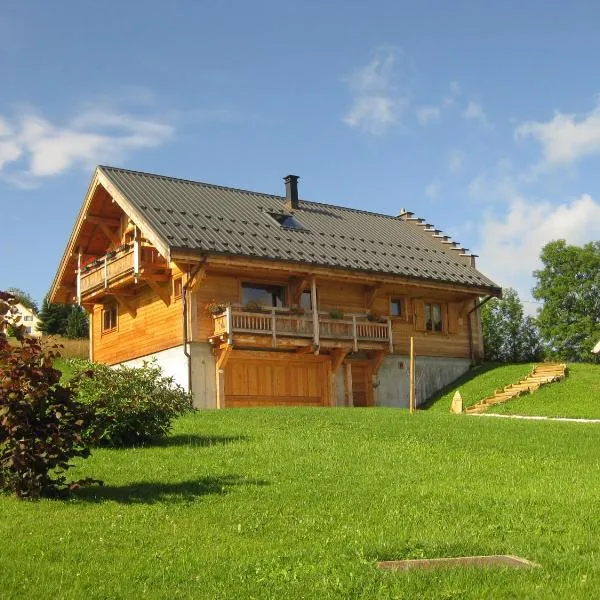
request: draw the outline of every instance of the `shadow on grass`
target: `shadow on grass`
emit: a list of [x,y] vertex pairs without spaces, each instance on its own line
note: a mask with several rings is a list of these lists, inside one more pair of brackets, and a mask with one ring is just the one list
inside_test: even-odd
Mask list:
[[209,477],[171,483],[144,481],[121,486],[104,485],[78,489],[73,495],[77,500],[98,503],[109,501],[113,501],[125,504],[143,504],[191,502],[205,495],[214,494],[223,495],[228,493],[232,487],[244,485],[261,486],[269,485],[268,481],[247,479],[237,475],[226,475],[222,476]]
[[424,404],[419,406],[419,410],[427,410],[431,408],[447,394],[455,390],[477,377],[485,373],[507,365],[504,363],[488,362],[471,368],[463,375],[440,390]]
[[251,438],[243,435],[229,436],[208,435],[206,436],[178,434],[164,438],[153,443],[152,446],[157,447],[185,446],[200,447],[207,447],[221,445],[228,445],[234,443],[247,441]]

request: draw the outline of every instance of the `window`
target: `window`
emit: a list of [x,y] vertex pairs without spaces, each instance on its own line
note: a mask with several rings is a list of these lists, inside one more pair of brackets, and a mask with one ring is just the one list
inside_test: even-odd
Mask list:
[[390,315],[393,317],[399,317],[404,318],[405,314],[404,299],[398,298],[390,298]]
[[32,332],[32,327],[30,326],[26,327],[25,328],[25,333],[27,334],[31,334]]
[[23,321],[28,322],[33,321],[33,316],[29,315],[25,315],[23,318]]
[[105,333],[110,332],[116,330],[117,326],[117,306],[108,306],[103,309],[102,316],[102,332]]
[[255,303],[267,307],[283,307],[285,296],[283,286],[256,284],[252,283],[242,283],[242,302],[245,306],[250,303]]
[[427,331],[435,331],[440,332],[443,330],[442,323],[442,313],[441,304],[429,304],[425,303],[425,323]]
[[312,309],[312,295],[310,291],[306,290],[304,291],[303,291],[300,297],[300,307],[304,309],[306,311],[311,311]]
[[281,227],[289,229],[298,229],[303,230],[305,228],[295,216],[286,213],[282,213],[268,212],[269,216],[275,220]]
[[181,298],[182,294],[182,278],[180,277],[176,277],[178,278],[173,279],[173,292],[174,298]]

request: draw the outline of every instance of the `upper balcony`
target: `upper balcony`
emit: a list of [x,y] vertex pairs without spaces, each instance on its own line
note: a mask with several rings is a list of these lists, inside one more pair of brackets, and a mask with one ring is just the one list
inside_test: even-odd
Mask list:
[[250,312],[239,308],[227,307],[223,312],[213,315],[214,331],[210,339],[211,343],[236,343],[247,346],[283,348],[320,347],[324,348],[349,347],[354,351],[365,350],[386,350],[393,351],[391,319],[385,318],[378,322],[370,320],[366,314],[344,316],[340,318],[332,318],[329,313],[319,313],[316,323],[313,315],[298,314],[288,309],[275,308],[265,309],[259,312]]
[[78,297],[83,300],[97,297],[116,289],[120,289],[139,280],[152,277],[153,281],[161,280],[168,281],[170,275],[167,261],[152,247],[135,243],[125,244],[118,249],[83,266],[78,274]]

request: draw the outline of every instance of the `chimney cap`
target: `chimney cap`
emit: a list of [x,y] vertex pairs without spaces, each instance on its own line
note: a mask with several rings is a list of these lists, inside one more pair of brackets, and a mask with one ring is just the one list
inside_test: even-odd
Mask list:
[[292,181],[297,181],[300,177],[296,175],[292,174],[288,174],[283,178],[285,182]]

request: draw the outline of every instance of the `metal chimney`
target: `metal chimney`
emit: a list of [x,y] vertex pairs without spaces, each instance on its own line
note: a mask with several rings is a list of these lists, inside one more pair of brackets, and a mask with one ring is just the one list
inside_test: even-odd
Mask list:
[[291,174],[284,177],[284,179],[286,190],[286,198],[285,207],[289,210],[298,209],[298,182],[299,176],[293,175]]

